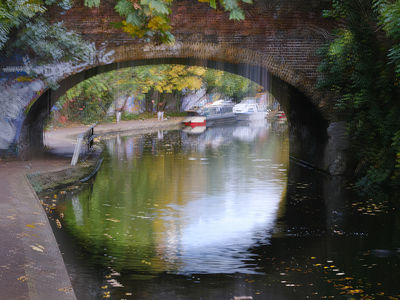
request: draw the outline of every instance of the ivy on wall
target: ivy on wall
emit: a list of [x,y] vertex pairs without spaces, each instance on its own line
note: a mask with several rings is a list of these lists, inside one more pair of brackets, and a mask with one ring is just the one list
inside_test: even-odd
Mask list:
[[400,39],[400,0],[333,0],[331,10],[325,12],[326,16],[336,18],[341,26],[335,32],[335,39],[320,50],[322,61],[319,70],[322,75],[318,84],[320,88],[328,89],[336,95],[336,108],[348,122],[348,133],[351,140],[352,149],[352,158],[355,163],[356,179],[356,186],[359,191],[371,197],[377,196],[388,195],[387,191],[400,191],[400,101],[399,77]]

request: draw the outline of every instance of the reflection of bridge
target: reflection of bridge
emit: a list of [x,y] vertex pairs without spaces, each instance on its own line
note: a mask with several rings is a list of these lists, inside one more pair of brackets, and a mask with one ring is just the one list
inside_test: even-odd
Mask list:
[[[151,45],[133,40],[123,33],[111,28],[109,23],[119,19],[112,8],[108,3],[98,9],[76,7],[63,14],[55,10],[50,13],[51,18],[58,21],[62,19],[67,27],[81,33],[96,44],[97,50],[90,62],[81,64],[47,62],[45,67],[36,66],[34,61],[27,65],[25,60],[25,68],[33,68],[38,74],[57,78],[61,85],[56,91],[48,90],[43,81],[21,82],[17,77],[21,74],[15,72],[18,68],[6,67],[9,80],[2,82],[4,90],[0,99],[3,115],[1,119],[0,151],[23,157],[43,147],[42,141],[44,121],[48,115],[49,109],[66,90],[81,81],[97,74],[119,68],[138,65],[164,63],[177,63],[207,66],[232,72],[249,78],[262,85],[274,95],[288,114],[290,123],[291,145],[291,154],[323,169],[332,169],[332,161],[337,165],[338,159],[341,155],[335,144],[342,131],[337,129],[338,125],[328,97],[320,93],[315,89],[317,58],[315,53],[329,38],[332,22],[321,17],[321,13],[330,1],[313,0],[302,1],[276,0],[258,2],[246,9],[246,21],[240,22],[229,21],[225,13],[213,10],[203,4],[190,1],[180,1],[174,5],[172,21],[175,27],[174,33],[177,41],[174,46]],[[24,62],[10,61],[8,66],[23,65]],[[326,144],[329,134],[333,138]]]

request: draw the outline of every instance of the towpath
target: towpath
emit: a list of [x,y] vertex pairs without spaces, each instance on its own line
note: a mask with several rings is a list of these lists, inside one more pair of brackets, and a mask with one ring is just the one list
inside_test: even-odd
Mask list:
[[[162,121],[158,121],[156,118],[141,120],[121,121],[120,123],[110,123],[100,124],[96,126],[94,132],[100,135],[125,132],[140,133],[150,130],[176,128],[179,126],[184,118],[180,117],[175,117]],[[76,126],[77,127],[60,128],[50,131],[45,132],[45,143],[52,153],[59,155],[73,156],[72,155],[77,136],[91,126]]]

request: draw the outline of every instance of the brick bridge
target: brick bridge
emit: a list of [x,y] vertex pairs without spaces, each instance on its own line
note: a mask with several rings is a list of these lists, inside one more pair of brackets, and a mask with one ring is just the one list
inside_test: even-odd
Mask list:
[[[48,17],[55,21],[64,21],[65,26],[82,34],[84,38],[94,43],[97,49],[89,63],[58,63],[50,62],[45,66],[38,66],[32,61],[25,59],[9,61],[2,67],[2,75],[6,74],[5,79],[0,80],[0,84],[3,91],[0,97],[0,128],[0,153],[8,155],[17,155],[23,158],[43,148],[43,127],[51,107],[66,90],[83,80],[97,74],[119,68],[146,64],[175,63],[205,66],[232,72],[253,80],[262,85],[276,97],[288,115],[290,136],[290,152],[291,156],[334,174],[340,174],[345,168],[342,158],[344,154],[343,123],[339,122],[332,109],[332,101],[330,97],[319,92],[315,87],[317,75],[318,58],[315,53],[330,37],[333,22],[321,17],[323,9],[327,8],[330,2],[326,0],[261,0],[246,8],[246,20],[241,22],[230,21],[226,12],[212,10],[205,4],[194,1],[176,1],[173,8],[172,20],[176,42],[171,46],[149,44],[132,39],[125,34],[111,27],[110,22],[117,22],[119,18],[107,1],[100,8],[94,9],[76,7],[64,13],[53,9]],[[56,78],[60,86],[57,90],[50,90],[42,80],[38,79],[28,82],[18,79],[27,69],[33,70],[39,75]]]

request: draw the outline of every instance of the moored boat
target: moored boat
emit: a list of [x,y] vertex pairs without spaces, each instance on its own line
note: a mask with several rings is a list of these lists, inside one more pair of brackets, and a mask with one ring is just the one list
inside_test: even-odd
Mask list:
[[187,126],[194,128],[195,127],[202,126],[206,126],[206,117],[202,116],[191,116],[193,117],[188,117],[183,120],[184,125]]
[[199,115],[206,117],[206,126],[222,125],[226,124],[230,124],[236,122],[236,118],[233,112],[233,108],[234,104],[230,101],[219,100],[205,106],[199,111]]
[[233,107],[233,111],[235,115],[237,120],[242,121],[251,121],[264,119],[266,115],[266,112],[260,109],[255,98],[247,98],[243,100],[238,104],[237,104]]

